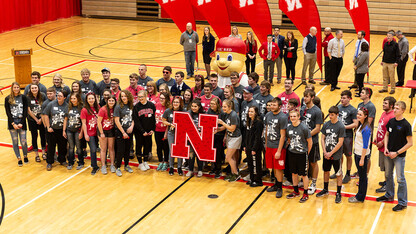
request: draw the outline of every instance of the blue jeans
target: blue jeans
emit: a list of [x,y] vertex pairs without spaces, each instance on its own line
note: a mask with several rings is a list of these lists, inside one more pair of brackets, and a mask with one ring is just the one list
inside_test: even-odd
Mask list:
[[22,149],[24,157],[26,157],[28,153],[27,144],[26,134],[26,130],[20,129],[10,129],[9,131],[11,135],[13,147],[15,154],[18,159],[22,157],[20,156],[19,143],[19,139],[20,137],[20,142],[22,146]]
[[185,59],[187,74],[189,76],[193,76],[194,74],[194,68],[196,53],[196,51],[184,51]]
[[[172,152],[171,148],[173,143],[174,143],[175,137],[174,133],[172,133],[169,131],[167,135],[169,147],[169,167],[172,168],[174,167],[174,164],[175,158],[171,156],[171,152]],[[178,165],[177,169],[182,168],[182,164],[183,160],[182,158],[178,158]]]
[[396,174],[398,186],[397,196],[398,198],[398,204],[402,205],[403,206],[407,206],[407,186],[405,177],[404,173],[405,161],[405,157],[397,157],[393,159],[389,158],[390,157],[385,157],[384,160],[385,168],[386,188],[386,192],[385,196],[389,198],[394,198],[395,191],[394,190],[395,185],[394,184],[393,172],[394,166],[396,169]]
[[359,164],[361,157],[361,155],[359,155],[355,154],[355,163],[358,171],[359,177],[359,188],[357,194],[355,195],[356,199],[360,201],[364,201],[365,199],[368,185],[367,170],[368,159],[367,155],[364,159],[364,164],[365,165],[361,166]]
[[76,148],[76,152],[78,156],[79,159],[78,164],[80,165],[84,165],[84,158],[82,154],[81,142],[79,138],[79,132],[77,131],[73,132],[69,130],[68,129],[66,133],[67,135],[67,139],[69,144],[68,163],[68,164],[72,165],[74,164],[75,154],[75,146]]
[[97,153],[96,155],[97,147],[98,137],[96,136],[89,136],[90,140],[88,141],[87,142],[89,146],[90,150],[91,160],[91,167],[94,168],[98,168],[97,163]]

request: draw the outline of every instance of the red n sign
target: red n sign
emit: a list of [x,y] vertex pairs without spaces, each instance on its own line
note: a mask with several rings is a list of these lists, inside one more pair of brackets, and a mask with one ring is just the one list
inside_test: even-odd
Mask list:
[[202,161],[206,161],[215,162],[216,156],[216,149],[213,147],[214,143],[214,131],[217,127],[217,121],[218,117],[214,115],[200,114],[199,117],[199,126],[201,130],[201,133],[198,132],[197,128],[193,122],[189,113],[185,112],[175,112],[174,115],[173,121],[176,126],[175,137],[175,141],[172,145],[171,149],[172,149],[171,155],[172,157],[188,159],[190,147],[187,145],[187,141],[189,140],[198,158]]

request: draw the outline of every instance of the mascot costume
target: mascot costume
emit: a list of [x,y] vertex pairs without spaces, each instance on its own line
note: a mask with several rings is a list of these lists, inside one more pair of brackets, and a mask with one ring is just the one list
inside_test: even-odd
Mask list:
[[231,85],[230,74],[232,72],[238,72],[240,75],[240,84],[244,86],[244,87],[248,86],[248,78],[245,73],[241,72],[245,63],[246,57],[246,46],[244,42],[240,39],[231,37],[222,37],[217,43],[216,47],[215,56],[211,63],[211,65],[218,75],[218,86],[223,89],[227,85]]

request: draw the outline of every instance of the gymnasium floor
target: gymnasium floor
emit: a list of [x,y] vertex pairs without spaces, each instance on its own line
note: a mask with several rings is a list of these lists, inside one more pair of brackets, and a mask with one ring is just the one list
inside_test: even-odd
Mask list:
[[[46,172],[46,162],[36,163],[33,152],[29,154],[30,163],[19,168],[11,146],[4,109],[0,108],[0,180],[5,192],[5,210],[3,222],[0,228],[0,233],[121,233],[127,231],[131,233],[278,233],[316,232],[361,233],[414,233],[416,226],[416,164],[413,160],[416,150],[415,146],[408,151],[406,170],[409,203],[407,209],[399,213],[392,212],[393,203],[379,203],[375,201],[378,182],[383,180],[383,175],[378,168],[378,152],[373,152],[367,199],[363,204],[349,204],[346,199],[357,192],[356,179],[344,185],[342,203],[334,204],[334,194],[324,198],[311,197],[305,204],[300,204],[298,200],[276,199],[275,194],[264,191],[272,184],[259,188],[250,188],[242,182],[231,183],[214,179],[209,176],[188,178],[152,170],[140,172],[134,159],[134,174],[123,173],[120,179],[114,174],[90,176],[90,167],[77,171],[55,165],[52,171]],[[98,82],[102,79],[100,72],[103,67],[110,67],[111,77],[120,79],[122,88],[127,87],[129,73],[138,72],[138,64],[144,63],[148,65],[148,75],[157,79],[161,77],[163,65],[171,65],[174,71],[185,70],[182,48],[179,44],[180,32],[173,23],[164,23],[93,19],[73,17],[0,34],[0,86],[7,87],[14,79],[14,72],[10,49],[20,49],[33,48],[32,67],[43,74],[41,82],[48,87],[52,85],[52,74],[59,72],[68,86],[75,80],[80,80],[80,69],[87,67],[92,71],[92,79]],[[375,85],[372,100],[377,108],[376,126],[382,111],[382,101],[385,96],[378,93],[382,79],[379,53],[384,35],[372,35],[371,44],[370,62],[374,62],[370,68],[370,80]],[[346,55],[340,78],[341,90],[347,89],[353,79],[352,59],[356,35],[345,33]],[[316,85],[316,92],[321,99],[324,113],[339,100],[340,90],[330,92],[330,87]],[[409,89],[398,88],[394,98],[408,102]],[[406,111],[405,118],[414,126],[416,121],[414,112]],[[271,94],[275,96],[284,90],[283,85],[275,85]],[[296,73],[300,76],[304,56],[299,56]],[[295,80],[296,93],[301,97],[304,88]],[[409,61],[406,71],[406,78],[411,77],[413,66]],[[11,91],[6,87],[0,99],[0,105],[4,105],[4,98]],[[263,73],[263,63],[258,58],[256,72]],[[318,178],[318,187],[323,187],[322,170]],[[416,39],[409,37],[410,49],[415,45]],[[239,28],[244,39],[248,28]],[[354,97],[352,104],[356,107],[361,100]],[[329,189],[336,189],[335,181],[330,181]],[[198,25],[197,31],[201,36],[204,25]],[[157,166],[157,157],[153,157],[151,164]],[[211,194],[219,195],[217,199],[207,198]],[[316,80],[322,76],[318,70],[315,75]],[[301,41],[300,33],[296,31],[295,36]],[[292,190],[285,188],[284,196]],[[201,53],[199,67],[203,67]],[[282,30],[281,34],[286,35],[287,30]],[[194,85],[190,79],[186,83]],[[204,70],[196,73],[205,74]]]

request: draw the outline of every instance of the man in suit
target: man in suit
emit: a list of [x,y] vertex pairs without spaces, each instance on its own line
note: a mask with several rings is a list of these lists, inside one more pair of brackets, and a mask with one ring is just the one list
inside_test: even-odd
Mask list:
[[264,42],[261,46],[259,50],[260,57],[262,57],[264,61],[263,63],[264,65],[264,80],[268,80],[273,86],[274,66],[275,62],[277,58],[278,58],[280,54],[280,50],[277,44],[271,41],[273,37],[270,33],[267,37],[267,42]]
[[[280,29],[279,27],[275,27],[274,30],[273,40],[272,41],[278,45],[280,51],[283,51],[285,37],[281,35],[280,34]],[[282,67],[283,52],[282,54],[281,52],[280,54],[276,60],[276,64],[277,76],[277,82],[278,84],[281,83]]]

